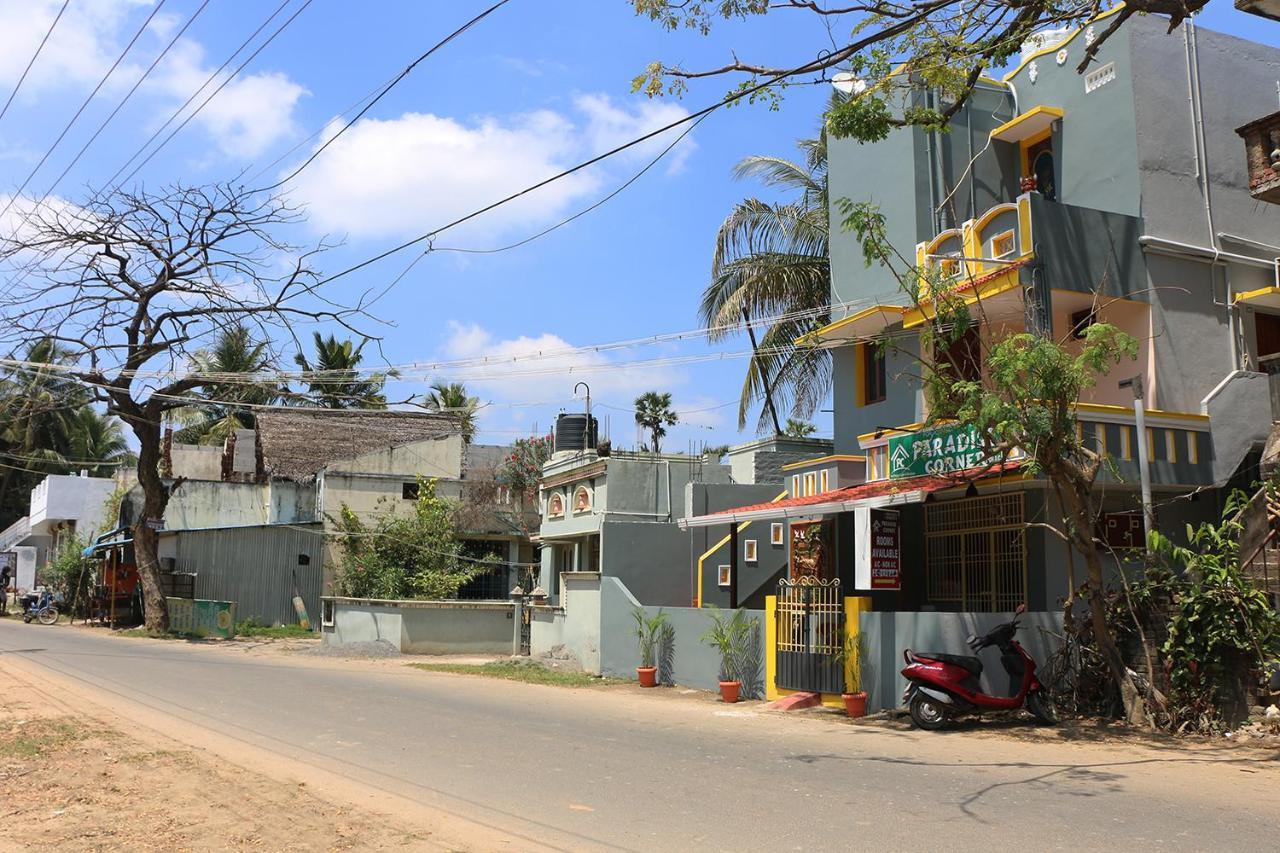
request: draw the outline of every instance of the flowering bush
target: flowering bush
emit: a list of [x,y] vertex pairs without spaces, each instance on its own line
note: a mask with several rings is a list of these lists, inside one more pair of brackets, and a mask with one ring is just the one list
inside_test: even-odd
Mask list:
[[499,481],[509,489],[513,495],[518,494],[530,499],[536,496],[540,483],[542,466],[551,456],[553,444],[551,435],[537,437],[523,438],[517,440],[498,474]]

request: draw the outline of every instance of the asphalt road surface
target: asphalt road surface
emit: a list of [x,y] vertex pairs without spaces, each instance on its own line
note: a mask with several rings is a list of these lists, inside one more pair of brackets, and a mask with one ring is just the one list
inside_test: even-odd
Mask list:
[[0,662],[15,657],[119,701],[123,698],[183,722],[487,826],[511,838],[506,850],[542,844],[563,849],[691,850],[804,849],[933,850],[1274,849],[1280,838],[1280,754],[1233,748],[1101,743],[1085,736],[1068,741],[1026,725],[934,734],[851,725],[835,717],[792,716],[763,711],[757,703],[729,706],[671,690],[565,689],[421,672],[396,661],[333,661],[293,655],[251,655],[226,647],[127,639],[67,627],[45,628],[3,620],[0,624]]

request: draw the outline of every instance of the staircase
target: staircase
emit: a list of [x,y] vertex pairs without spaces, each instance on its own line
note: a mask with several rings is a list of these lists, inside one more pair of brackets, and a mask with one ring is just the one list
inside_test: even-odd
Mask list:
[[[1263,487],[1254,498],[1254,507],[1265,507],[1265,527],[1262,531],[1261,540],[1251,548],[1243,551],[1246,555],[1242,560],[1242,567],[1246,576],[1254,582],[1260,590],[1269,595],[1280,607],[1280,496]],[[1262,516],[1262,512],[1255,510],[1257,516]],[[1245,542],[1254,537],[1247,537],[1247,528]]]

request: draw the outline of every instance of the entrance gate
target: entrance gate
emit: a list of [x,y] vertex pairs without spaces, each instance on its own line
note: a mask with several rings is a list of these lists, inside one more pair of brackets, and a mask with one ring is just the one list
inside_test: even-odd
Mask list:
[[845,617],[839,579],[825,580],[806,576],[793,580],[784,579],[779,582],[776,610],[777,665],[776,670],[776,685],[780,688],[831,694],[844,692],[845,685],[842,655],[845,633]]

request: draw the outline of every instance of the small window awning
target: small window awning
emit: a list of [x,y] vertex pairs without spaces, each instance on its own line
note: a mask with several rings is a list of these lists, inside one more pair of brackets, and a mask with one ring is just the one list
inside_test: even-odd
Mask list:
[[1041,105],[1019,115],[992,130],[989,137],[993,140],[1014,143],[1033,137],[1049,129],[1053,122],[1063,118],[1065,111],[1056,107]]
[[1233,301],[1237,304],[1247,304],[1253,307],[1259,307],[1280,310],[1280,287],[1266,287],[1250,291],[1236,294]]
[[820,494],[734,508],[702,516],[695,516],[678,519],[681,529],[687,529],[771,519],[812,518],[850,512],[863,508],[877,508],[923,502],[930,493],[951,488],[962,487],[982,478],[1009,472],[1019,467],[1018,462],[944,476],[931,475],[893,480],[879,480]]
[[900,321],[909,308],[903,306],[875,305],[856,312],[805,335],[796,341],[801,346],[821,347],[828,344],[837,344],[853,340],[870,338],[880,333],[886,328]]

